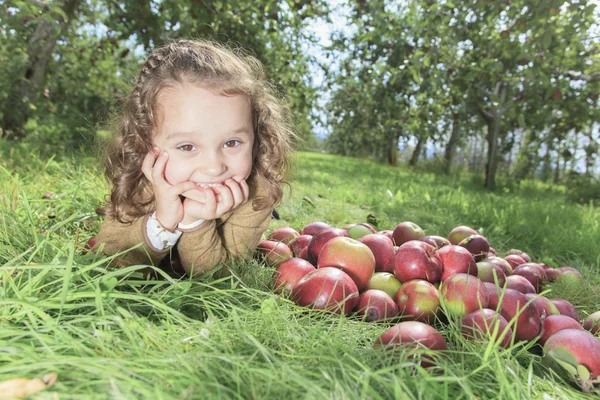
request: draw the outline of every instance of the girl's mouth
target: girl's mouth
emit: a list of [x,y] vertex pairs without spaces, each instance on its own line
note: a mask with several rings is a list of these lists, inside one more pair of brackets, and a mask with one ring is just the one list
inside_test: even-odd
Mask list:
[[216,183],[197,183],[197,186],[201,188],[212,188],[220,186],[223,186],[223,184],[222,182],[218,182]]

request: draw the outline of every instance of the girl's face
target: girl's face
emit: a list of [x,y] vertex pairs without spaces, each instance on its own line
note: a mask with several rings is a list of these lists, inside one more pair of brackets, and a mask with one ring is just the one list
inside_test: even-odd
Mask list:
[[202,187],[220,184],[231,177],[238,182],[248,178],[252,169],[252,156],[254,137],[250,101],[245,95],[219,95],[194,84],[188,83],[162,90],[159,95],[158,104],[159,123],[154,138],[154,145],[167,152],[169,156],[165,171],[165,178],[169,183],[174,184],[189,180]]

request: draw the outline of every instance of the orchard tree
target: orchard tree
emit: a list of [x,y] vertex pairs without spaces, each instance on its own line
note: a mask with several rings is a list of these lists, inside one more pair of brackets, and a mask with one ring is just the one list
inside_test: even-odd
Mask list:
[[[41,93],[41,88],[45,82],[47,68],[56,47],[57,41],[66,33],[79,10],[82,0],[62,0],[49,4],[39,1],[15,2],[15,6],[20,6],[19,12],[10,19],[17,20],[16,26],[21,25],[17,22],[22,22],[22,29],[13,33],[6,32],[7,28],[4,28],[7,36],[13,36],[16,40],[17,34],[27,37],[24,51],[25,55],[18,60],[22,63],[17,68],[17,80],[14,84],[7,87],[8,91],[3,112],[3,118],[2,127],[8,138],[15,139],[22,138],[23,126],[27,121]],[[10,16],[7,3],[4,7],[4,14]],[[9,32],[15,28],[8,28]]]
[[[525,120],[524,110],[537,116],[535,135],[551,133],[552,129],[544,129],[561,104],[572,90],[573,71],[583,71],[581,78],[592,77],[598,62],[592,55],[593,48],[590,44],[591,29],[594,23],[594,6],[586,0],[568,3],[562,0],[553,0],[534,4],[524,0],[431,1],[427,0],[398,5],[394,2],[355,2],[355,8],[361,12],[360,17],[353,18],[357,34],[350,39],[355,48],[364,50],[352,52],[350,56],[355,71],[365,70],[376,62],[385,66],[379,68],[380,74],[394,76],[403,66],[413,80],[393,89],[395,98],[412,99],[415,92],[428,98],[427,102],[408,101],[411,107],[427,109],[433,103],[448,111],[439,113],[440,126],[452,126],[444,154],[448,169],[460,138],[460,124],[476,115],[486,129],[487,158],[484,185],[493,190],[499,162],[511,154],[519,132],[528,129]],[[393,62],[386,49],[405,49],[402,63]],[[587,101],[586,96],[574,91],[569,101],[581,103]],[[421,115],[430,113],[424,110],[413,115]],[[389,81],[381,81],[390,89]],[[586,81],[593,84],[594,77]],[[540,138],[534,143],[542,143]]]
[[[105,78],[103,71],[115,72],[110,63],[120,64],[121,60],[134,64],[140,63],[146,52],[168,40],[179,39],[207,38],[246,48],[266,65],[269,77],[286,97],[295,116],[296,128],[300,136],[309,135],[311,127],[308,119],[316,94],[315,88],[310,84],[309,57],[303,50],[303,44],[313,39],[302,30],[312,19],[326,16],[327,8],[324,0],[236,1],[224,2],[216,0],[167,0],[135,1],[65,0],[49,2],[16,0],[0,6],[0,31],[7,42],[0,49],[4,69],[16,84],[3,86],[0,97],[5,100],[0,111],[0,124],[7,137],[19,140],[25,136],[24,126],[31,115],[42,120],[47,117],[46,104],[57,91],[52,89],[48,100],[48,88],[62,82],[63,86],[84,87],[97,76]],[[104,83],[113,86],[107,98],[104,90],[97,96],[89,94],[102,102],[104,110],[118,93],[113,90],[119,81],[129,81],[135,68],[119,68],[120,75],[89,85],[97,88]],[[81,62],[80,70],[87,68],[90,76],[79,76],[83,81],[64,83],[65,79],[76,78],[60,62],[77,59]],[[78,101],[67,104],[71,110],[80,108],[81,98],[78,94]],[[99,115],[88,115],[85,119],[95,121]],[[60,105],[54,104],[52,108],[59,109]],[[38,107],[41,101],[45,107]]]

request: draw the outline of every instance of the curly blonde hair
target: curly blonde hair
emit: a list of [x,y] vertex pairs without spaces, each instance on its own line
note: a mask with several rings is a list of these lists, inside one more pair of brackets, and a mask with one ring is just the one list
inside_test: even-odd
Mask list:
[[276,205],[282,200],[284,179],[290,165],[291,143],[295,136],[290,127],[288,107],[266,80],[263,66],[260,61],[239,49],[233,50],[223,45],[208,41],[181,40],[169,43],[153,51],[143,65],[135,86],[129,96],[125,98],[124,106],[113,142],[107,147],[105,157],[105,175],[111,185],[110,201],[96,211],[101,215],[113,217],[124,224],[153,211],[154,197],[151,184],[142,172],[142,164],[145,156],[153,147],[152,139],[158,122],[157,115],[158,96],[162,89],[178,83],[193,83],[222,94],[239,94],[247,96],[250,100],[255,138],[253,150],[253,167],[248,183],[262,178],[266,194],[253,200],[254,209],[266,209]]

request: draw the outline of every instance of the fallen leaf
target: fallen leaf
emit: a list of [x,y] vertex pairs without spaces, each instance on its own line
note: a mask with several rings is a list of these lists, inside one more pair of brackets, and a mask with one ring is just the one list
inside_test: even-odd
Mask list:
[[57,373],[51,373],[41,377],[37,377],[32,379],[22,378],[14,378],[0,382],[0,400],[22,399],[28,396],[39,392],[53,385],[57,379]]
[[306,202],[312,206],[316,208],[315,204],[313,202],[309,197],[305,196],[302,200]]

